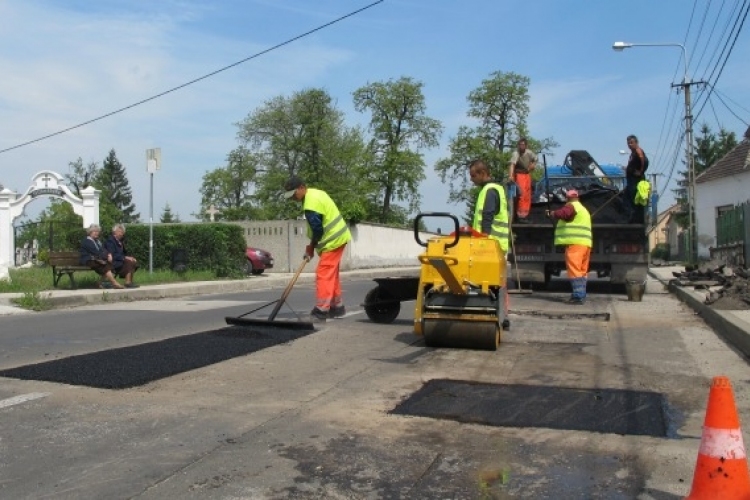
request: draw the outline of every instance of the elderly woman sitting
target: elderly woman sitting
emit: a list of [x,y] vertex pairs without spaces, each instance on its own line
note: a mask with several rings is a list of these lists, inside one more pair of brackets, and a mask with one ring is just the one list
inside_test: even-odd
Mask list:
[[138,263],[134,256],[129,255],[124,244],[125,228],[123,224],[115,224],[112,230],[112,233],[104,244],[105,248],[112,256],[113,274],[125,280],[124,286],[127,288],[138,288],[139,286],[133,282],[133,275],[138,268]]
[[112,272],[113,268],[112,261],[112,256],[106,249],[103,244],[99,241],[99,237],[101,230],[100,225],[92,224],[86,229],[87,237],[82,241],[80,251],[80,264],[88,266],[108,281],[113,288],[121,289],[125,287],[118,283]]

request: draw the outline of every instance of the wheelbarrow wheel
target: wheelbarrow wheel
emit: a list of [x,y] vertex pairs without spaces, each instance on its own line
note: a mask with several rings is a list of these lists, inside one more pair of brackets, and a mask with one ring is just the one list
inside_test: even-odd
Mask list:
[[397,318],[400,312],[400,302],[378,286],[370,290],[365,296],[364,309],[369,319],[376,323],[391,323]]

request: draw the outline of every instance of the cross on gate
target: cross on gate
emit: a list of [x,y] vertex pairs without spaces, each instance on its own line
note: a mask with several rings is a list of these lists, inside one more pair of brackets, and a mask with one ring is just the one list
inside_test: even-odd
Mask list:
[[221,213],[220,209],[219,211],[213,204],[204,212],[210,216],[210,221],[213,222],[215,221],[215,215]]
[[46,188],[50,187],[48,185],[49,180],[53,179],[48,175],[50,174],[43,174],[45,175],[41,178],[44,182],[44,187]]

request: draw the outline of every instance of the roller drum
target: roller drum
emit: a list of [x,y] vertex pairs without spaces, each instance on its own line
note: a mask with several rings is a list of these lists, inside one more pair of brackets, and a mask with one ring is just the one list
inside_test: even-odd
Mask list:
[[432,319],[424,318],[423,323],[423,333],[426,345],[430,347],[446,347],[491,350],[497,350],[500,340],[501,331],[497,321],[469,321],[457,319]]

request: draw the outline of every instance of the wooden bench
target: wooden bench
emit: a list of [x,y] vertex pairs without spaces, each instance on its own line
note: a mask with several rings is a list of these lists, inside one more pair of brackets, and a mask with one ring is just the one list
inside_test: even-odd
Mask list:
[[93,271],[90,267],[79,264],[80,252],[76,251],[51,251],[49,254],[49,264],[52,268],[53,276],[53,286],[57,287],[62,275],[67,274],[70,280],[72,288],[75,289],[76,285],[73,274],[79,271]]

